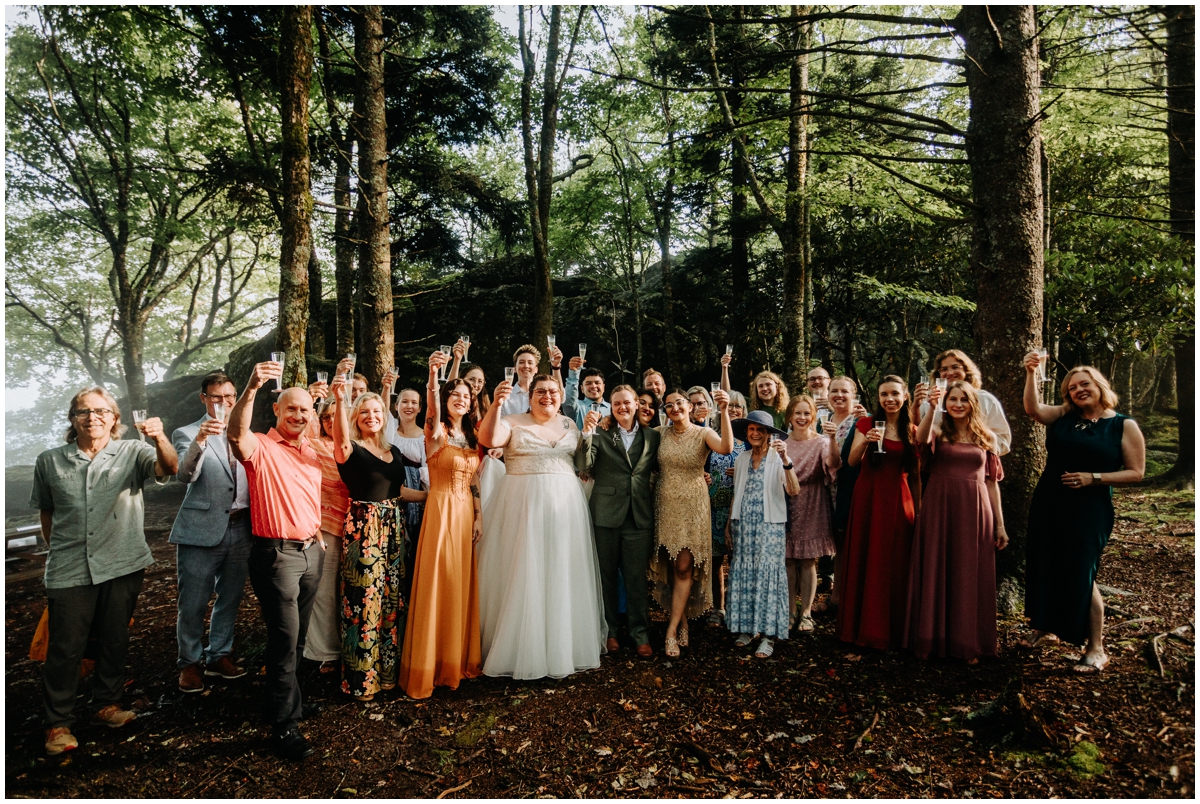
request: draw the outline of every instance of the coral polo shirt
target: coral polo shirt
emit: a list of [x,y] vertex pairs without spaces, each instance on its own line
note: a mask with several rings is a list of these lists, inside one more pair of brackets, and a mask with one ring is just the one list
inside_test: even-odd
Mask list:
[[258,445],[249,459],[241,462],[246,471],[249,486],[252,534],[264,538],[303,541],[317,535],[321,524],[320,495],[322,477],[318,455],[303,436],[297,445],[287,441],[272,427],[266,435],[254,434]]

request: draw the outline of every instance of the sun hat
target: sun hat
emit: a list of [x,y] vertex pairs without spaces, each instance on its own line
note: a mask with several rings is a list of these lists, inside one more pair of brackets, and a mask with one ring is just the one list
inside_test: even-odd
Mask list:
[[748,425],[753,424],[759,425],[769,432],[782,438],[787,438],[787,433],[775,427],[773,418],[768,412],[761,410],[750,411],[747,417],[733,420],[731,424],[734,437],[746,441]]

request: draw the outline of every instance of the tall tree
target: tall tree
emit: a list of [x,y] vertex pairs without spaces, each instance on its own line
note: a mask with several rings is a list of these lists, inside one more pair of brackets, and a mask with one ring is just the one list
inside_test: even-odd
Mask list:
[[806,325],[810,284],[806,189],[808,154],[808,131],[806,110],[809,76],[809,52],[812,36],[812,24],[803,18],[811,13],[810,6],[792,6],[792,53],[789,59],[789,105],[788,158],[786,169],[787,190],[782,242],[783,248],[783,309],[782,313],[783,377],[788,386],[798,391],[805,387],[809,356],[806,341]]
[[355,59],[359,73],[356,86],[354,126],[358,149],[358,182],[359,198],[356,215],[359,245],[359,290],[361,317],[360,369],[372,387],[379,387],[384,374],[394,365],[394,307],[392,294],[387,172],[388,154],[384,76],[384,44],[382,10],[381,6],[362,6],[355,20]]
[[280,32],[279,67],[280,103],[282,130],[281,148],[282,180],[282,235],[278,330],[276,336],[277,349],[286,353],[283,386],[306,385],[305,345],[309,314],[309,262],[312,245],[310,228],[313,204],[310,188],[309,119],[309,102],[313,63],[312,10],[310,6],[291,6],[284,9]]
[[978,298],[988,300],[977,308],[975,330],[981,371],[1008,413],[1013,432],[1012,452],[1005,459],[1004,505],[1010,536],[1010,549],[1001,554],[1001,605],[1014,611],[1023,577],[1026,528],[1030,499],[1044,464],[1044,430],[1021,412],[1025,374],[1020,368],[1023,355],[1040,344],[1042,327],[1043,255],[1042,142],[1037,28],[1033,6],[965,6],[954,22],[964,40],[968,64],[965,69],[971,106],[966,142],[973,189],[973,231],[970,261]]
[[554,176],[554,162],[559,110],[559,99],[587,6],[581,6],[570,36],[566,55],[560,72],[561,6],[555,5],[550,8],[542,81],[540,125],[535,156],[533,128],[534,83],[536,74],[536,58],[532,46],[532,12],[527,26],[524,6],[518,6],[519,42],[522,64],[521,97],[521,127],[526,188],[535,265],[533,321],[533,340],[540,344],[553,329],[553,302],[552,269],[549,251],[549,223],[553,183],[566,176]]
[[[1195,67],[1194,44],[1195,6],[1164,7],[1167,20],[1167,42],[1166,46],[1168,158],[1171,232],[1188,245],[1190,254],[1195,242]],[[1179,454],[1170,474],[1180,483],[1192,483],[1195,473],[1195,329],[1194,312],[1192,321],[1181,328],[1174,340],[1178,420]]]

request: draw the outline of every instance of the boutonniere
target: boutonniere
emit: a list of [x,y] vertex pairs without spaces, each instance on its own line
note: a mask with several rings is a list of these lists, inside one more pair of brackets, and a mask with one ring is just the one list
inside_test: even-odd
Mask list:
[[621,438],[619,426],[613,427],[612,435],[612,439],[615,446],[623,448],[623,443]]

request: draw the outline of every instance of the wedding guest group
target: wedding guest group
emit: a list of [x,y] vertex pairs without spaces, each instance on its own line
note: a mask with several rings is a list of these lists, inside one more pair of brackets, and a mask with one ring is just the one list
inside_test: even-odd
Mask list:
[[[558,678],[599,668],[606,654],[672,660],[693,648],[689,624],[698,618],[728,631],[734,650],[766,660],[794,633],[809,645],[824,612],[833,637],[858,647],[975,664],[997,654],[995,555],[1009,544],[999,490],[1012,429],[974,362],[960,349],[941,352],[929,367],[935,380],[910,387],[902,376],[886,373],[869,392],[850,376],[813,365],[795,394],[767,367],[739,391],[730,386],[731,349],[721,356],[712,383],[676,388],[655,368],[609,376],[547,341],[548,373],[539,373],[543,349],[521,344],[499,383],[467,359],[466,337],[429,355],[424,389],[400,388],[396,369],[374,390],[349,357],[308,387],[277,387],[283,364],[271,360],[254,365],[241,392],[222,370],[204,375],[198,391],[205,414],[166,439],[160,420],[135,410],[139,439],[128,438],[116,400],[101,387],[84,388],[68,405],[66,443],[38,456],[32,496],[49,549],[45,574],[49,639],[42,681],[46,752],[57,755],[79,746],[72,730],[81,663],[90,636],[98,640],[90,715],[95,724],[119,729],[138,716],[122,705],[130,622],[151,556],[143,528],[143,486],[175,478],[187,487],[168,539],[176,548],[178,690],[187,696],[258,670],[237,659],[238,614],[247,578],[266,626],[262,710],[274,749],[297,761],[314,752],[302,731],[301,657],[353,702],[389,694],[421,700],[484,675],[518,680]],[[1032,651],[1061,641],[1085,646],[1074,672],[1098,674],[1107,666],[1097,571],[1113,525],[1112,487],[1139,482],[1145,467],[1145,441],[1099,370],[1073,367],[1061,382],[1061,405],[1045,404],[1039,380],[1043,356],[1027,355],[1024,411],[1047,430],[1047,463],[1029,508],[1025,610],[1033,630],[1017,644]],[[271,383],[274,426],[252,433],[251,409]]]

